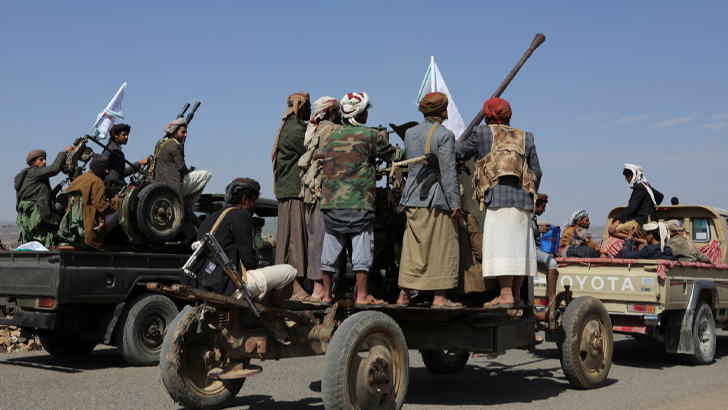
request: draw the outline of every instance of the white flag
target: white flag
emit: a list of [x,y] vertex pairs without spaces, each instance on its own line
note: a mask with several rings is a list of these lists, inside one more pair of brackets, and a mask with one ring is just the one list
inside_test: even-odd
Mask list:
[[98,115],[96,122],[90,130],[89,135],[96,136],[100,141],[108,137],[108,133],[110,129],[115,123],[116,118],[125,119],[122,115],[122,102],[127,85],[126,81],[120,88],[107,106],[105,110]]
[[420,100],[427,94],[431,92],[440,92],[446,94],[448,98],[448,119],[441,124],[454,133],[456,139],[463,133],[466,127],[455,105],[454,101],[434,60],[434,56],[432,56],[430,65],[422,84],[416,103],[419,104]]

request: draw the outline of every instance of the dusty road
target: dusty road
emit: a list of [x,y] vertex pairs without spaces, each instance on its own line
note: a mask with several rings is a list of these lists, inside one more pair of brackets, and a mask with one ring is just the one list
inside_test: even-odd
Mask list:
[[[411,378],[405,409],[477,409],[487,407],[501,409],[645,409],[675,410],[686,408],[714,409],[725,408],[728,397],[725,386],[728,375],[728,332],[719,332],[716,362],[709,366],[695,367],[685,365],[665,353],[660,345],[638,341],[618,336],[615,345],[615,361],[606,387],[592,391],[578,391],[571,388],[561,370],[555,345],[546,342],[537,353],[514,351],[495,359],[471,358],[465,370],[457,375],[443,376],[429,374],[416,351],[411,351]],[[128,366],[113,348],[98,348],[93,353],[81,360],[66,362],[55,359],[43,352],[8,354],[0,355],[0,410],[42,408],[71,409],[178,409],[167,393],[158,375],[158,368],[137,368]],[[323,409],[320,396],[323,361],[321,357],[262,363],[265,372],[248,380],[231,408],[256,410],[267,409],[287,410],[310,409]]]

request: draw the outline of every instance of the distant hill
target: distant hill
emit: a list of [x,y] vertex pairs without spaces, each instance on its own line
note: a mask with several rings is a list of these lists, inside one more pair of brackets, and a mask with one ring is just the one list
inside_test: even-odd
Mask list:
[[4,221],[0,221],[0,240],[5,247],[10,247],[14,248],[17,244],[17,242],[19,235],[19,231],[17,225],[13,222]]

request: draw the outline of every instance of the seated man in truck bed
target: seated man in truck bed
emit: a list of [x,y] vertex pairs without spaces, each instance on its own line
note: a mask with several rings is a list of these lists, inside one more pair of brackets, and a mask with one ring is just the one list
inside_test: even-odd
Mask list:
[[664,200],[664,195],[652,187],[647,181],[644,175],[644,171],[642,167],[632,164],[625,164],[623,171],[626,180],[632,190],[628,205],[621,217],[615,219],[612,225],[607,229],[610,235],[618,238],[625,239],[631,227],[635,227],[634,234],[637,238],[644,239],[646,235],[641,226],[650,222],[657,221],[656,208]]
[[[571,216],[564,225],[565,229],[562,234],[559,244],[558,252],[562,257],[566,257],[564,250],[569,246],[571,238],[576,229],[581,228],[587,230],[587,233],[590,226],[590,220],[586,210],[576,210]],[[594,242],[590,232],[589,233],[589,238],[586,246],[592,248],[600,258],[607,258],[610,256]]]
[[670,247],[666,245],[669,239],[669,230],[665,224],[660,222],[651,222],[642,226],[646,236],[647,245],[637,251],[633,251],[634,243],[634,236],[637,230],[637,226],[631,226],[628,231],[626,240],[623,244],[622,257],[628,259],[664,259],[673,261],[677,261]]
[[695,247],[688,235],[687,230],[682,226],[680,224],[678,220],[673,219],[665,222],[670,231],[669,246],[673,249],[673,254],[679,261],[694,262],[699,262],[711,264],[711,260]]
[[[291,265],[283,264],[257,269],[257,260],[253,242],[254,232],[252,213],[254,211],[261,187],[257,181],[247,178],[237,178],[226,187],[225,200],[225,207],[207,217],[200,227],[197,238],[200,241],[206,233],[213,233],[230,260],[240,265],[245,284],[253,299],[262,300],[268,292],[272,291],[271,306],[278,307],[283,300],[290,284],[294,281],[297,271]],[[212,291],[230,296],[236,289],[229,277],[224,277]]]

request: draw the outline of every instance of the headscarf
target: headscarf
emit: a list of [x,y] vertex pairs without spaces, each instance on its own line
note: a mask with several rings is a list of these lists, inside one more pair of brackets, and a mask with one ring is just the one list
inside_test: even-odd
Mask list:
[[312,138],[319,123],[332,108],[338,106],[339,101],[332,97],[327,96],[317,99],[314,103],[313,112],[306,129],[305,135],[304,146]]
[[643,230],[647,233],[652,231],[659,230],[660,238],[660,246],[662,251],[664,251],[665,245],[669,239],[669,230],[665,223],[659,222],[652,222],[643,225]]
[[650,197],[655,207],[658,205],[655,199],[654,194],[651,188],[644,175],[644,169],[638,165],[632,164],[624,164],[623,170],[630,170],[633,175],[632,179],[629,185],[632,190],[638,183],[643,185],[647,190]]
[[43,157],[47,157],[47,155],[46,151],[39,149],[35,150],[33,150],[27,155],[26,162],[28,166],[32,166],[32,163],[38,158]]
[[678,220],[674,219],[665,222],[665,224],[668,228],[670,232],[674,232],[685,239],[689,245],[691,249],[691,254],[695,255],[697,251],[685,227],[681,226]]
[[95,154],[89,165],[90,170],[97,176],[102,179],[106,176],[106,172],[109,166],[109,158],[98,154]]
[[287,119],[293,114],[295,114],[297,119],[300,120],[298,113],[300,108],[304,106],[306,103],[310,103],[310,97],[308,93],[304,92],[298,92],[290,95],[287,100],[287,110],[282,118],[282,122],[277,133],[274,144],[271,157],[273,165],[274,187],[278,177],[277,172],[277,157],[281,130]]
[[589,216],[588,215],[586,211],[586,210],[581,209],[583,210],[578,210],[573,213],[565,223],[565,227],[569,228],[567,227],[575,226],[577,222],[585,217]]
[[341,100],[341,109],[343,117],[347,119],[350,124],[356,126],[361,126],[362,124],[358,123],[355,118],[370,107],[368,94],[362,92],[356,92],[345,95]]
[[505,123],[509,125],[512,114],[511,106],[506,100],[499,98],[491,98],[484,103],[483,110],[486,116],[486,120],[488,124],[500,124]]
[[241,190],[246,189],[251,190],[254,195],[258,198],[260,191],[260,184],[256,181],[250,178],[235,178],[225,189],[225,197],[224,201],[226,206],[234,206],[238,204],[233,203],[233,196]]
[[568,246],[563,249],[561,255],[563,257],[567,257],[567,250],[570,248],[576,248],[580,246],[587,245],[592,240],[592,236],[589,230],[581,227],[576,227],[569,240]]
[[449,102],[446,94],[438,92],[433,92],[427,94],[420,100],[418,110],[424,114],[425,118],[431,121],[442,123],[446,118],[445,114]]
[[179,127],[188,125],[186,121],[182,118],[178,118],[173,121],[167,124],[165,128],[165,133],[163,138],[175,137],[174,136]]

